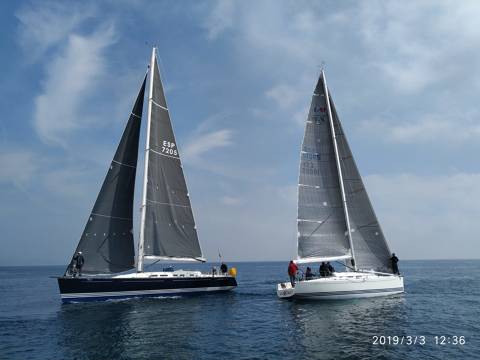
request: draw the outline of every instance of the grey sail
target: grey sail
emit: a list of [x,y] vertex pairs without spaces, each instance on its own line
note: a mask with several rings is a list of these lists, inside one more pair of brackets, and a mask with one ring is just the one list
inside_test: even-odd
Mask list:
[[334,149],[323,84],[322,76],[318,82],[313,95],[310,109],[306,123],[301,155],[298,191],[298,215],[297,219],[298,235],[298,259],[304,258],[327,257],[340,257],[350,254],[348,236],[342,201]]
[[178,149],[173,130],[161,81],[156,56],[152,68],[153,75],[150,128],[149,135],[149,140],[145,210],[143,255],[157,257],[188,258],[196,259],[202,256],[187,188]]
[[330,94],[330,102],[338,149],[350,221],[352,241],[355,254],[355,261],[358,268],[363,269],[373,269],[379,271],[392,272],[390,257],[391,257],[390,251],[379,223],[375,214],[356,164],[349,146],[339,118],[336,111],[333,101]]
[[115,273],[124,271],[134,268],[133,217],[133,205],[139,138],[145,86],[145,78],[117,149],[95,203],[75,252],[82,251],[85,262],[81,273],[94,274]]

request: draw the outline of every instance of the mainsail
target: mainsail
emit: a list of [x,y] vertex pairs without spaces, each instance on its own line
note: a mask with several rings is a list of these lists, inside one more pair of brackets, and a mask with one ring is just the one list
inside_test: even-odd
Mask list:
[[355,261],[358,268],[365,269],[372,269],[385,272],[392,272],[390,257],[390,251],[383,233],[372,206],[360,175],[338,116],[332,99],[330,94],[330,102],[338,147],[344,186],[346,195],[351,231],[352,241],[355,252]]
[[143,271],[143,257],[181,259],[198,259],[202,257],[188,192],[180,159],[179,150],[176,142],[162,85],[156,57],[155,48],[152,54],[149,103],[149,114],[147,134],[146,165],[146,172],[142,208],[141,232],[139,244],[139,259],[138,270]]
[[307,120],[301,154],[298,197],[298,258],[300,262],[331,260],[354,257],[356,268],[392,272],[390,261],[390,252],[379,223],[377,219],[350,149],[330,94],[327,101],[326,94],[327,90],[324,74],[322,70],[312,100],[311,107]]
[[88,274],[113,273],[125,271],[134,267],[133,212],[134,191],[140,129],[146,78],[145,77],[126,127],[95,203],[75,252],[82,251],[85,262],[81,272]]
[[298,257],[300,261],[314,261],[320,258],[330,258],[335,259],[350,257],[349,245],[346,224],[342,202],[341,193],[330,124],[327,111],[327,106],[322,76],[320,77],[314,92],[306,124],[301,153],[298,193],[298,215],[297,219],[298,237]]

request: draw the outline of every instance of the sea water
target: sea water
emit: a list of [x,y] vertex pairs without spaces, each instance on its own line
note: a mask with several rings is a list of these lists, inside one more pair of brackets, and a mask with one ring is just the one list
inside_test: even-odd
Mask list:
[[[176,296],[61,305],[56,280],[49,277],[62,274],[64,267],[0,267],[0,359],[295,359],[480,359],[480,261],[400,261],[400,267],[405,279],[405,295],[367,299],[316,302],[281,300],[276,297],[276,283],[287,279],[287,262],[243,263],[228,264],[238,268],[238,288],[229,293],[194,296]],[[210,268],[212,264],[198,265],[176,265],[176,268]]]

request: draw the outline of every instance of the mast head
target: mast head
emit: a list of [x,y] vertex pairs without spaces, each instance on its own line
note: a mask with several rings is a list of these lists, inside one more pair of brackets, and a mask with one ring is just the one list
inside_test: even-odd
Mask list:
[[324,76],[324,71],[326,66],[326,62],[322,60],[320,65],[317,65],[319,69],[319,73],[318,77],[324,77],[325,75]]

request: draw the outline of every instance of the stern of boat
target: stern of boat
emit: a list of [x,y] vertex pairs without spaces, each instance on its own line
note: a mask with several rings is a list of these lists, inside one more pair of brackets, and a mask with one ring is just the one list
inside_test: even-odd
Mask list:
[[292,286],[290,282],[284,282],[286,283],[281,283],[277,284],[277,294],[279,298],[290,298],[294,296],[295,292],[295,288],[293,287]]

